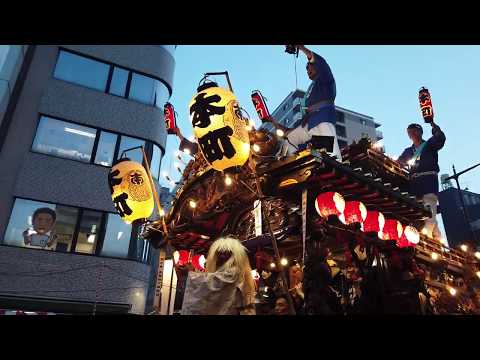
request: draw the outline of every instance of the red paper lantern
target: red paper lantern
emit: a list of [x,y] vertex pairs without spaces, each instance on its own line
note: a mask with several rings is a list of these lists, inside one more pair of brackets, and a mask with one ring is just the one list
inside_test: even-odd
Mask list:
[[403,227],[401,223],[399,221],[392,219],[386,219],[384,225],[383,230],[379,232],[379,238],[383,240],[399,240],[401,237],[403,231]]
[[196,255],[192,257],[192,264],[195,269],[200,271],[204,271],[205,269],[205,264],[206,260],[204,256],[205,255]]
[[363,223],[362,222],[362,226],[361,230],[365,232],[381,232],[383,229],[385,223],[385,219],[383,214],[381,212],[372,210],[368,210],[367,215]]
[[176,251],[173,253],[173,257],[175,265],[182,266],[184,266],[188,264],[189,262],[189,252],[185,250],[179,250],[181,251]]
[[331,215],[339,215],[344,212],[345,206],[345,201],[339,193],[335,192],[326,192],[317,196],[315,204],[316,209],[318,214],[323,217],[327,217]]
[[411,246],[411,245],[408,241],[406,237],[404,232],[403,232],[401,237],[397,241],[396,243],[399,248],[403,248]]
[[339,217],[340,221],[345,224],[362,223],[365,219],[367,215],[367,210],[365,206],[362,202],[358,201],[349,201],[345,203],[345,207],[343,213]]

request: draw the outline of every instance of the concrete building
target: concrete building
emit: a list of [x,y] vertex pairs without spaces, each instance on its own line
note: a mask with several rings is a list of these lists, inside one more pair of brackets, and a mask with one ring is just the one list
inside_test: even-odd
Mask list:
[[[450,247],[457,247],[467,240],[470,240],[471,236],[468,225],[466,221],[463,213],[458,191],[455,187],[447,186],[439,194],[439,204],[448,243]],[[461,192],[466,209],[469,217],[471,227],[475,234],[477,241],[477,246],[480,246],[478,242],[480,239],[480,194],[475,193],[465,190],[461,190]]]
[[[152,252],[148,243],[137,236],[138,229],[124,223],[116,213],[111,200],[107,177],[111,165],[126,149],[141,145],[145,147],[154,178],[158,179],[167,136],[163,119],[163,106],[172,95],[175,46],[167,45],[30,45],[11,47],[0,54],[0,161],[2,167],[0,181],[0,309],[13,302],[23,310],[76,313],[91,312],[121,312],[144,314],[150,279]],[[137,149],[126,154],[133,160],[142,162],[141,150]]]
[[[364,137],[368,137],[375,141],[383,139],[383,134],[376,129],[382,125],[375,122],[373,118],[347,109],[336,106],[337,118],[336,128],[339,145],[342,148],[347,145]],[[305,94],[305,91],[297,89],[289,94],[272,113],[272,116],[281,124],[287,127],[295,127],[301,119],[301,101]],[[267,123],[261,126],[272,132],[273,126]]]

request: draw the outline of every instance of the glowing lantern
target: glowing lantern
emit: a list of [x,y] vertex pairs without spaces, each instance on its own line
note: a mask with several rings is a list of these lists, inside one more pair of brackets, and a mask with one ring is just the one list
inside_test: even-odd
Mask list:
[[339,217],[340,221],[345,224],[362,223],[366,218],[367,214],[367,210],[365,206],[362,202],[356,201],[349,201],[345,203],[345,207],[343,212]]
[[379,238],[383,240],[399,240],[401,237],[403,231],[403,227],[401,223],[399,221],[392,219],[386,219],[385,222],[383,229],[379,234]]
[[426,123],[431,123],[433,120],[434,116],[433,107],[430,94],[427,88],[422,87],[419,91],[419,101],[422,114],[423,118]]
[[315,205],[318,214],[323,217],[327,217],[331,215],[340,215],[345,209],[345,201],[342,196],[338,193],[334,192],[326,192],[319,195],[316,200]]
[[166,126],[167,132],[169,134],[175,134],[176,124],[175,111],[172,104],[168,103],[167,102],[164,106],[164,118]]
[[188,264],[189,262],[189,252],[185,250],[181,250],[179,251],[175,251],[173,254],[174,263],[179,266],[184,266]]
[[205,255],[194,255],[192,258],[192,264],[194,268],[198,270],[203,271],[205,270],[205,264],[206,260],[204,256]]
[[236,98],[232,92],[226,89],[220,87],[215,83],[207,83],[198,88],[198,93],[194,96],[189,105],[190,118],[198,144],[205,159],[215,170],[221,171],[236,166],[242,166],[248,159],[250,152],[250,144],[248,131],[246,128],[247,122],[241,115],[240,107]]
[[256,111],[261,121],[263,122],[269,118],[270,114],[263,96],[258,90],[256,90],[252,92],[251,97]]
[[146,219],[151,216],[154,208],[154,203],[153,194],[149,179],[146,171],[142,165],[125,158],[117,162],[111,169],[108,177],[112,200],[117,211],[123,220],[127,223],[131,223],[138,220]]
[[409,225],[404,228],[403,234],[406,238],[409,243],[415,245],[419,243],[420,239],[420,235],[418,231],[415,227]]
[[368,210],[367,213],[366,217],[362,224],[362,231],[367,232],[378,232],[382,231],[385,223],[385,219],[383,214],[381,212]]

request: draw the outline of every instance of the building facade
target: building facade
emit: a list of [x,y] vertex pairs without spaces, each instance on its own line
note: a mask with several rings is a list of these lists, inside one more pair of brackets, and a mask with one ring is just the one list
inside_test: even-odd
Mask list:
[[[450,247],[457,247],[472,237],[462,209],[462,205],[460,201],[458,189],[449,186],[439,193],[439,205],[445,230],[448,243]],[[465,190],[461,190],[461,192],[470,222],[470,225],[477,241],[477,247],[480,246],[480,215],[480,194],[475,193]]]
[[[25,306],[46,311],[54,311],[59,307],[68,312],[118,311],[144,314],[149,286],[152,254],[149,244],[138,236],[138,229],[124,223],[117,214],[111,200],[107,177],[112,163],[121,157],[124,151],[137,146],[144,146],[154,179],[158,180],[167,137],[163,117],[163,107],[172,94],[175,46],[165,45],[28,45],[16,50],[16,61],[13,55],[8,59],[15,69],[2,77],[8,77],[8,93],[7,104],[0,120],[0,160],[2,167],[0,178],[0,302],[12,297],[21,298]],[[144,162],[139,148],[124,154],[135,161]]]
[[[374,141],[383,140],[383,134],[376,129],[381,126],[379,123],[375,122],[373,118],[353,111],[336,106],[337,119],[336,128],[337,135],[340,148],[342,148],[354,141],[357,141],[363,137],[368,137]],[[305,94],[305,91],[297,89],[289,94],[271,114],[280,124],[291,128],[297,126],[301,118],[301,101]],[[262,128],[272,131],[273,127],[270,123],[262,124]]]

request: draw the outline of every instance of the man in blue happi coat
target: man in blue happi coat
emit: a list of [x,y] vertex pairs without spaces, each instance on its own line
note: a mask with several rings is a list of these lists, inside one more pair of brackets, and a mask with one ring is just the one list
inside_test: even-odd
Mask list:
[[408,136],[413,142],[412,146],[406,148],[398,159],[399,163],[405,166],[409,166],[410,174],[410,192],[422,200],[426,206],[429,206],[432,212],[432,218],[426,221],[425,227],[429,236],[438,241],[442,242],[441,236],[436,219],[439,187],[438,174],[439,170],[438,159],[438,151],[442,149],[445,143],[446,139],[445,135],[437,124],[432,121],[432,137],[427,140],[423,140],[423,129],[421,125],[417,124],[410,124],[407,129]]

